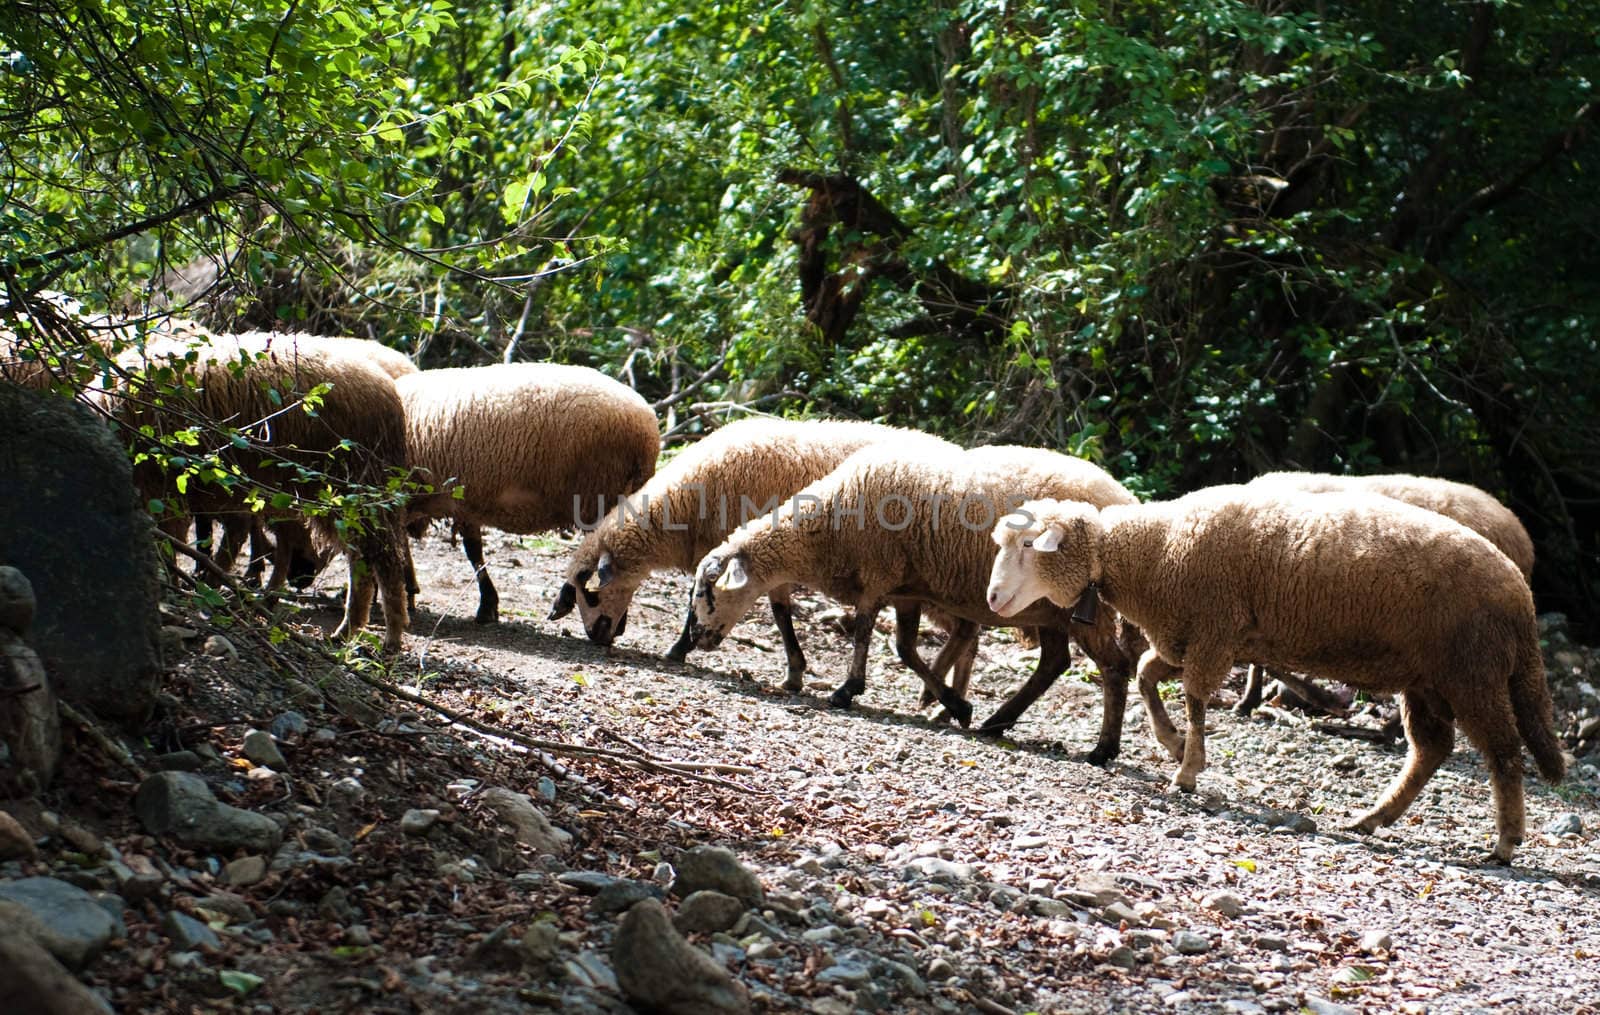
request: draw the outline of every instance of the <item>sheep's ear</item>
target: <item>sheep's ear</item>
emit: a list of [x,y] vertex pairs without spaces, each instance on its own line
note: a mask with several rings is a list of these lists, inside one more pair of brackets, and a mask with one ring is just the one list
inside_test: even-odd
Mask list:
[[749,583],[749,576],[740,557],[732,557],[727,563],[715,583],[715,587],[721,590],[730,591],[741,589]]
[[549,620],[558,620],[569,614],[576,604],[576,587],[570,582],[564,582],[555,603],[548,617]]
[[595,576],[596,580],[592,591],[598,591],[611,583],[614,577],[613,560],[611,553],[606,550],[599,559]]
[[1062,527],[1057,524],[1053,524],[1031,540],[1033,550],[1040,552],[1055,552],[1060,547],[1064,533]]

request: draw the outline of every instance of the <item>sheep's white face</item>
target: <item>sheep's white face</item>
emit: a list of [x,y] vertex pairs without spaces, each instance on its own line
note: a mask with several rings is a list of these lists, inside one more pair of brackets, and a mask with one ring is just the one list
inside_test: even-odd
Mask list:
[[691,634],[695,647],[701,649],[715,649],[765,590],[758,587],[750,576],[745,558],[738,554],[719,555],[714,551],[703,559],[697,569],[693,592]]
[[636,574],[622,562],[615,560],[609,551],[604,551],[592,565],[580,560],[574,560],[550,615],[551,620],[563,618],[576,605],[586,634],[595,644],[608,645],[625,631],[629,606],[643,576]]
[[[1039,555],[1056,553],[1061,545],[1065,529],[1058,523],[1042,523],[1031,515],[1012,514],[1001,519],[991,535],[1000,549],[993,563],[987,594],[988,607],[1002,617],[1012,616],[1041,599],[1052,598],[1051,589],[1039,574]],[[1060,605],[1070,606],[1078,598],[1075,592],[1071,600]]]

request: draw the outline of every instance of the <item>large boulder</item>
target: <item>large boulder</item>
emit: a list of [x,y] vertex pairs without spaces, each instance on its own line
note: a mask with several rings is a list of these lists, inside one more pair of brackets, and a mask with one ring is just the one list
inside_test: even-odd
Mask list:
[[150,518],[134,491],[129,460],[108,427],[85,407],[56,396],[30,391],[0,380],[0,563],[17,567],[31,579],[38,607],[29,640],[43,661],[59,697],[113,718],[135,722],[145,719],[153,705],[160,671],[159,571]]

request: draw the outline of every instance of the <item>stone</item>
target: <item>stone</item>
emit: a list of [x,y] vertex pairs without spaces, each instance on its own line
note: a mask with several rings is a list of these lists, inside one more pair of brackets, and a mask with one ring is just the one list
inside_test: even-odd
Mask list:
[[426,835],[431,828],[437,823],[441,813],[436,809],[428,808],[426,809],[409,809],[402,816],[400,823],[400,828],[403,834],[410,836],[419,836]]
[[1391,951],[1393,947],[1392,937],[1389,932],[1381,929],[1374,929],[1364,933],[1360,942],[1360,949],[1367,954],[1373,954]]
[[552,825],[541,811],[536,808],[527,796],[503,787],[489,787],[480,796],[481,801],[504,823],[511,827],[518,841],[542,854],[559,854],[565,851],[572,838],[571,834]]
[[532,924],[524,934],[522,940],[525,953],[531,962],[540,965],[550,965],[560,956],[560,930],[554,923],[543,921]]
[[941,982],[951,979],[957,975],[955,967],[947,960],[941,956],[932,960],[926,968],[926,979]]
[[334,781],[328,788],[328,801],[334,808],[345,811],[353,810],[364,798],[367,792],[357,778],[347,776]]
[[1230,919],[1235,918],[1246,912],[1248,908],[1247,904],[1236,894],[1226,891],[1215,891],[1205,896],[1201,902],[1202,908],[1210,910]]
[[50,679],[39,656],[24,639],[34,606],[32,588],[26,577],[15,568],[0,565],[0,607],[9,615],[8,622],[0,625],[0,798],[30,796],[48,787],[60,763],[61,743],[59,711]]
[[1547,823],[1543,829],[1546,834],[1557,837],[1568,835],[1581,835],[1583,831],[1583,822],[1580,814],[1572,812],[1568,812],[1559,815]]
[[124,933],[121,922],[84,890],[59,880],[45,877],[32,877],[0,883],[0,927],[15,924],[70,969],[81,969],[96,957],[112,938]]
[[1256,946],[1267,951],[1285,951],[1288,947],[1288,939],[1282,936],[1273,934],[1260,934],[1255,939]]
[[751,1010],[747,989],[730,975],[726,968],[702,951],[691,946],[674,928],[662,903],[649,898],[630,909],[621,919],[612,948],[612,963],[621,993],[640,1007],[670,1015],[743,1015]]
[[221,949],[222,943],[217,934],[203,922],[187,915],[176,911],[169,911],[162,920],[163,931],[178,950],[197,950],[216,951]]
[[73,976],[42,946],[18,928],[0,925],[0,968],[6,972],[0,978],[0,1011],[41,1015],[111,1015],[112,1010],[109,1004]]
[[556,879],[558,883],[575,889],[585,894],[594,895],[619,879],[613,875],[592,871],[568,871],[558,875]]
[[735,897],[749,906],[759,906],[765,898],[764,889],[755,875],[741,864],[733,852],[724,847],[701,845],[680,855],[675,866],[677,876],[671,889],[676,896],[685,897],[701,890],[711,890]]
[[741,900],[715,890],[703,889],[690,894],[681,901],[674,917],[674,926],[682,934],[702,933],[714,933],[732,928],[748,908]]
[[203,759],[196,752],[189,750],[179,750],[158,755],[152,759],[151,768],[160,771],[177,771],[194,772],[199,770],[203,764]]
[[229,638],[219,634],[208,636],[204,643],[203,649],[206,654],[213,657],[229,659],[236,662],[239,657],[238,651]]
[[973,865],[964,863],[955,863],[937,856],[923,856],[915,859],[909,863],[905,869],[908,881],[920,876],[936,881],[953,884],[971,881],[976,873]]
[[815,978],[819,983],[830,984],[838,984],[848,987],[860,986],[871,981],[873,977],[873,971],[868,964],[854,960],[843,960],[820,971]]
[[109,866],[116,880],[118,893],[130,903],[138,902],[157,894],[167,879],[147,857],[134,854],[125,854],[121,860],[112,861]]
[[1172,935],[1172,943],[1174,950],[1181,955],[1193,955],[1205,953],[1211,949],[1212,943],[1205,935],[1188,930],[1179,930]]
[[228,924],[236,924],[249,923],[255,919],[255,915],[250,906],[242,897],[227,891],[217,891],[195,899],[195,910],[208,921],[219,919]]
[[607,916],[627,910],[644,899],[662,899],[666,896],[662,887],[652,882],[628,879],[618,879],[603,887],[594,897],[590,906],[591,913],[601,916]]
[[38,853],[34,840],[13,816],[4,811],[0,811],[0,861],[21,859],[26,860],[37,859]]
[[190,773],[163,772],[150,775],[139,785],[133,808],[147,832],[154,835],[170,835],[187,844],[227,850],[242,849],[265,853],[275,848],[282,836],[278,825],[268,817],[222,803],[215,799],[204,779]]
[[87,705],[104,718],[142,722],[152,710],[162,669],[159,570],[150,515],[134,488],[130,462],[121,444],[99,417],[75,402],[0,383],[0,470],[8,489],[29,491],[26,496],[0,496],[0,560],[28,575],[38,601],[29,640],[55,682],[54,689],[65,701]]
[[1310,994],[1306,994],[1303,999],[1303,1009],[1313,1015],[1360,1015],[1359,1009],[1344,1005]]
[[268,870],[268,862],[263,856],[251,855],[228,862],[224,869],[224,880],[227,884],[238,887],[247,887],[258,883],[264,879]]
[[274,738],[281,741],[291,740],[304,736],[309,727],[307,719],[300,712],[291,710],[283,713],[274,718],[269,727],[269,731]]
[[263,730],[251,729],[244,736],[241,749],[245,757],[255,764],[282,771],[287,769],[288,764],[271,734]]

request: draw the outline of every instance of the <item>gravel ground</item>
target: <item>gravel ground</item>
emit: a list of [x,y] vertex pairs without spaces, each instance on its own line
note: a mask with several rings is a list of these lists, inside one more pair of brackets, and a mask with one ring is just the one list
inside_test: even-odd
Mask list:
[[[880,638],[855,709],[830,711],[825,696],[843,676],[848,643],[826,601],[800,596],[796,622],[813,668],[804,696],[782,694],[783,651],[765,615],[749,617],[722,648],[677,667],[658,658],[677,634],[688,579],[662,576],[641,590],[621,645],[606,651],[583,642],[575,616],[558,625],[545,621],[570,543],[491,538],[488,559],[502,597],[502,625],[472,625],[477,590],[460,553],[436,537],[416,555],[423,590],[397,683],[470,716],[528,736],[725,768],[678,774],[536,755],[403,704],[378,713],[329,682],[319,693],[270,673],[257,654],[190,657],[174,674],[175,722],[220,759],[219,795],[278,818],[301,851],[254,886],[228,885],[220,857],[145,835],[102,794],[116,773],[91,772],[44,803],[87,824],[121,855],[148,855],[173,876],[124,914],[128,931],[83,975],[125,1011],[631,1011],[617,993],[616,915],[588,893],[615,878],[657,895],[689,847],[724,844],[762,881],[767,897],[725,931],[689,935],[748,988],[754,1010],[819,1012],[1386,1011],[1600,1011],[1600,796],[1591,652],[1551,634],[1560,729],[1580,755],[1563,787],[1529,782],[1529,836],[1511,869],[1484,864],[1493,829],[1488,783],[1475,751],[1459,749],[1397,826],[1372,837],[1340,832],[1400,769],[1404,748],[1318,732],[1313,719],[1272,707],[1247,720],[1213,707],[1199,793],[1169,794],[1171,767],[1131,702],[1121,757],[1105,770],[1081,762],[1097,731],[1098,691],[1077,666],[999,743],[935,723],[916,703],[920,686]],[[491,784],[526,793],[573,842],[556,857],[517,843],[482,802]],[[980,719],[1030,670],[1034,656],[1003,631],[985,633],[973,694]],[[309,719],[309,733],[284,738],[287,773],[261,773],[238,759],[244,732],[292,706]],[[184,950],[161,921],[224,887],[241,905],[218,922],[222,948]],[[62,872],[65,845],[39,859],[0,865],[0,876]],[[222,971],[261,977],[249,990],[216,986]],[[360,782],[359,803],[339,805],[341,779]]]

